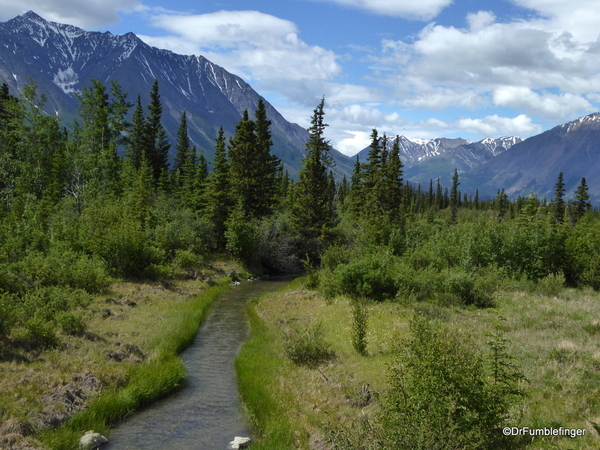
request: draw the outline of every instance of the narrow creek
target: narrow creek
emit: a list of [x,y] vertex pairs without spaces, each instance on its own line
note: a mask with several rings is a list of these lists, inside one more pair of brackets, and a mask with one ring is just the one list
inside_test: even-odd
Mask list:
[[130,416],[111,430],[108,443],[102,450],[165,450],[198,449],[215,450],[226,449],[228,444],[236,436],[250,436],[244,417],[241,403],[238,396],[234,362],[241,346],[248,336],[248,327],[245,312],[245,306],[248,300],[267,292],[273,291],[290,282],[293,278],[288,276],[245,282],[219,297],[193,343],[181,356],[185,364],[188,377],[186,385],[182,390]]

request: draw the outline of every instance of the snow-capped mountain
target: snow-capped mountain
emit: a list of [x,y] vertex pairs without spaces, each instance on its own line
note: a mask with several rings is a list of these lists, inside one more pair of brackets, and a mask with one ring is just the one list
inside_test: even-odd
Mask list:
[[494,196],[498,189],[504,189],[507,194],[513,197],[517,195],[527,196],[532,192],[541,197],[552,198],[555,184],[559,173],[563,173],[566,195],[571,196],[580,183],[582,176],[586,178],[590,195],[596,200],[600,199],[600,179],[597,175],[600,171],[600,113],[594,113],[555,127],[547,131],[516,144],[496,157],[465,175],[461,188],[473,190],[477,188],[483,193]]
[[[190,138],[210,161],[214,153],[214,141],[219,127],[223,126],[227,135],[232,135],[244,109],[248,109],[252,116],[260,97],[244,80],[201,56],[186,56],[149,46],[132,33],[116,36],[108,32],[88,32],[74,26],[49,22],[31,11],[0,24],[0,82],[6,82],[13,93],[19,93],[30,78],[36,81],[39,94],[46,94],[45,111],[60,115],[68,127],[76,115],[78,106],[76,96],[92,77],[108,85],[114,80],[118,81],[132,104],[139,94],[144,105],[148,104],[151,86],[155,79],[159,81],[161,99],[163,104],[163,123],[173,142],[182,112],[186,111]],[[308,132],[301,127],[286,120],[265,100],[268,118],[272,121],[273,152],[283,160],[292,175],[300,168]],[[334,150],[333,154],[339,173],[351,173],[352,160]]]
[[[430,180],[440,178],[444,184],[450,179],[455,168],[462,173],[467,172],[491,160],[522,140],[518,137],[504,137],[495,139],[487,138],[477,142],[470,142],[461,138],[438,138],[429,140],[409,138],[404,136],[398,136],[401,159],[405,168],[405,178],[411,182],[420,183],[428,183]],[[359,159],[364,162],[368,158],[369,147],[359,152]],[[387,147],[391,149],[396,137],[388,137]]]

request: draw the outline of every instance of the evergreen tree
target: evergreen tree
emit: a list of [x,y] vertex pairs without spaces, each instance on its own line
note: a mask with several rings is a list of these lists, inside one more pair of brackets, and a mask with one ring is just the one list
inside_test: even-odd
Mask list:
[[590,195],[589,197],[588,188],[585,177],[581,179],[580,184],[575,192],[574,212],[573,214],[575,223],[585,214],[585,212],[591,209],[591,204],[589,201]]
[[[384,209],[389,216],[394,221],[398,221],[401,216],[401,209],[403,193],[403,165],[400,158],[399,136],[396,136],[391,151],[389,155],[384,169],[385,181],[382,197],[382,201],[384,205]],[[429,189],[432,190],[432,185]]]
[[324,130],[328,126],[324,121],[324,98],[314,110],[311,122],[311,126],[308,130],[310,134],[306,147],[307,153],[303,160],[303,165],[299,173],[299,178],[295,192],[295,199],[291,210],[296,229],[304,236],[308,238],[316,238],[322,235],[333,223],[333,213],[330,207],[328,188],[327,164],[329,160],[328,155],[330,144],[324,137]]
[[141,166],[142,160],[146,160],[146,155],[145,153],[148,146],[148,140],[147,125],[141,102],[141,97],[138,95],[135,109],[132,117],[132,121],[128,143],[126,150],[126,155],[131,161],[136,170],[139,170]]
[[459,177],[457,169],[455,169],[452,179],[452,185],[450,197],[450,214],[451,212],[450,223],[454,225],[457,223],[457,213],[459,206],[459,195],[458,191],[459,181]]
[[255,154],[256,145],[255,122],[249,119],[248,111],[244,110],[242,118],[236,127],[236,132],[234,137],[230,139],[228,156],[229,156],[231,192],[233,197],[237,201],[241,202],[241,208],[248,214],[254,217],[257,212],[258,203],[262,203],[262,199],[259,200],[260,190],[258,185],[260,181],[257,177],[256,171]]
[[148,107],[149,113],[147,119],[147,141],[146,156],[152,171],[154,180],[156,185],[165,184],[160,180],[165,177],[168,171],[168,159],[170,146],[165,129],[162,124],[162,105],[160,99],[159,87],[158,80],[155,79],[150,94],[150,103]]
[[553,200],[554,212],[554,218],[557,223],[563,223],[564,219],[565,211],[565,204],[564,200],[565,186],[563,179],[563,174],[561,171],[558,176],[557,182],[555,185],[555,195]]
[[267,117],[266,108],[263,100],[259,99],[255,113],[256,150],[255,148],[257,178],[261,180],[257,187],[259,188],[258,198],[263,200],[257,206],[257,215],[262,216],[270,214],[276,201],[277,193],[277,175],[281,160],[270,152],[273,144],[270,130],[271,122]]
[[214,224],[217,237],[217,246],[220,250],[225,248],[225,224],[232,208],[232,198],[230,190],[230,175],[229,162],[227,158],[226,143],[222,126],[219,130],[215,146],[215,155],[213,161],[213,171],[208,178],[204,198],[205,208],[205,212],[210,221]]

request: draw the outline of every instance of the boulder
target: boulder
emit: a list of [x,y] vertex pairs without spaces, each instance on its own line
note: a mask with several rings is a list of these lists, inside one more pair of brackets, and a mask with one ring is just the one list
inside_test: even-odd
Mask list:
[[232,450],[243,449],[248,448],[251,441],[252,440],[248,437],[242,437],[236,436],[232,442],[230,442],[227,448],[228,450]]
[[96,433],[92,430],[85,433],[80,439],[79,444],[79,450],[91,450],[98,449],[102,445],[108,441],[108,439],[100,434]]

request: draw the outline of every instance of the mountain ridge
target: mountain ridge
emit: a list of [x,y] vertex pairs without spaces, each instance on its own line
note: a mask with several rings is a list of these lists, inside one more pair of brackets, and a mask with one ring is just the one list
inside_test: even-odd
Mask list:
[[[155,78],[159,81],[161,99],[163,103],[163,123],[173,144],[181,114],[186,111],[190,139],[205,155],[209,162],[214,154],[214,143],[219,127],[223,126],[227,136],[232,136],[244,110],[254,113],[259,99],[264,100],[268,118],[272,121],[273,152],[282,159],[291,175],[296,175],[301,165],[308,133],[304,128],[288,121],[267,101],[239,76],[232,74],[200,55],[180,55],[171,51],[149,46],[133,33],[114,35],[109,32],[90,32],[74,26],[47,21],[31,10],[0,25],[0,66],[0,81],[6,82],[13,91],[19,92],[30,77],[36,81],[39,93],[47,97],[46,111],[59,115],[68,126],[78,114],[76,94],[92,77],[106,84],[114,80],[119,82],[131,103],[140,94],[143,104],[148,104],[150,88]],[[352,159],[332,149],[338,176],[351,173]]]

